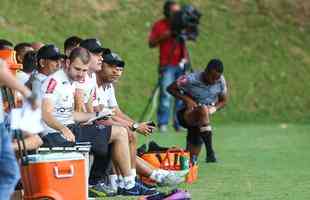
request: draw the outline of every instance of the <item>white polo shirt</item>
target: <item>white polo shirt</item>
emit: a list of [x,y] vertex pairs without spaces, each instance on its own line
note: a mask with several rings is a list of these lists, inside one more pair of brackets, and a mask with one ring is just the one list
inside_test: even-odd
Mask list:
[[106,108],[113,108],[118,106],[118,104],[115,95],[115,91],[112,83],[108,83],[110,84],[103,84],[105,85],[98,87],[97,85],[96,94],[96,98],[94,102],[93,103],[94,106],[102,105],[103,106]]
[[90,74],[92,75],[87,74],[84,79],[84,80],[78,82],[76,81],[75,80],[74,84],[77,90],[78,89],[79,89],[83,91],[83,102],[86,103],[89,101],[90,97],[94,98],[92,100],[94,101],[96,97],[96,90],[97,84],[96,77],[95,73]]
[[41,88],[44,82],[44,81],[49,77],[44,74],[37,72],[36,72],[31,76],[33,76],[33,80],[31,81],[32,91],[33,92],[36,94],[37,94],[39,100],[41,101],[42,99]]
[[[74,122],[73,116],[74,106],[74,96],[75,88],[73,83],[69,79],[66,73],[61,69],[48,77],[44,82],[41,88],[42,99],[49,99],[53,104],[53,111],[52,115],[61,123],[65,125],[73,124]],[[46,133],[58,132],[58,131],[47,126],[46,127]]]

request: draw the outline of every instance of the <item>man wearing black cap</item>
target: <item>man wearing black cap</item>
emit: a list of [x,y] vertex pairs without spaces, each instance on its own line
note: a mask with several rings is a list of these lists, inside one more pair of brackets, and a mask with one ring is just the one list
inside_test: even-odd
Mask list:
[[139,124],[129,117],[122,112],[118,106],[115,95],[113,84],[115,82],[121,77],[125,64],[122,60],[118,55],[114,53],[110,53],[103,56],[103,62],[102,69],[96,73],[97,79],[98,89],[96,95],[96,101],[94,101],[94,106],[99,106],[99,109],[102,109],[103,107],[110,108],[115,108],[115,115],[126,124],[127,128],[138,131],[142,134],[147,135],[151,133],[154,128],[153,126],[148,126],[147,123],[143,123]]
[[187,149],[190,151],[192,158],[198,156],[203,142],[205,143],[207,154],[206,162],[216,162],[216,159],[212,144],[212,129],[210,125],[210,116],[218,110],[224,107],[227,102],[227,87],[225,79],[223,75],[224,67],[220,59],[211,59],[203,72],[192,73],[187,75],[182,76],[168,87],[168,91],[174,96],[184,102],[185,107],[178,112],[178,118],[182,126],[188,129],[187,142]]
[[79,97],[78,99],[82,98],[82,105],[78,105],[78,106],[77,110],[81,110],[85,111],[92,112],[93,110],[91,105],[93,100],[94,100],[96,87],[96,76],[94,73],[100,70],[102,65],[102,59],[103,61],[102,55],[108,51],[107,49],[103,48],[99,40],[94,38],[84,39],[80,44],[80,47],[82,47],[86,49],[90,52],[91,56],[91,60],[89,64],[89,70],[84,80],[80,80],[82,81],[76,83],[76,88],[77,88],[76,92]]
[[40,95],[40,89],[43,83],[49,75],[59,70],[61,61],[61,59],[65,57],[63,54],[61,54],[59,50],[55,45],[51,44],[47,44],[40,48],[37,54],[37,61],[38,63],[37,68],[37,72],[34,73],[30,79],[31,86],[32,90],[33,91],[37,94]]
[[[132,176],[136,177],[136,168],[139,169],[146,168],[151,172],[148,175],[156,181],[163,184],[177,184],[181,182],[182,178],[175,174],[166,172],[161,170],[158,171],[147,168],[147,166],[141,163],[141,160],[136,160],[136,145],[137,143],[136,138],[135,131],[143,135],[150,135],[156,127],[148,122],[144,122],[140,123],[136,122],[124,113],[118,106],[115,94],[113,83],[117,82],[121,76],[126,63],[115,53],[110,53],[103,56],[103,62],[102,69],[96,73],[97,77],[97,81],[96,98],[93,104],[96,107],[95,110],[99,111],[104,108],[109,108],[114,110],[115,115],[109,120],[101,121],[102,124],[109,125],[118,125],[124,127],[128,130],[130,146],[131,156],[131,166]],[[110,182],[113,188],[118,187],[122,188],[122,177],[115,174],[111,174],[109,178],[110,178]],[[135,166],[137,161],[137,167]]]

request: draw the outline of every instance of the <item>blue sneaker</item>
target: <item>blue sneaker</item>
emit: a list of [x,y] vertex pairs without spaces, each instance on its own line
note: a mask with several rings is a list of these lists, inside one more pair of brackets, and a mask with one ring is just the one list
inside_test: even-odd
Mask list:
[[153,189],[150,189],[146,187],[139,183],[135,183],[135,186],[133,188],[129,189],[123,189],[122,194],[122,195],[129,196],[134,196],[147,195],[151,195],[158,194],[158,191]]
[[118,187],[117,192],[118,195],[123,195],[124,188],[122,188]]
[[141,184],[143,186],[152,190],[156,190],[156,186],[154,185],[150,185],[145,183],[140,179],[136,177],[135,179],[136,183]]

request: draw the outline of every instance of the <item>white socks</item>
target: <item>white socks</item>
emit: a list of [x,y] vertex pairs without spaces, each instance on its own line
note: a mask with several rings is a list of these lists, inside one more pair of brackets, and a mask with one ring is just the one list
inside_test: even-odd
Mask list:
[[118,187],[122,189],[126,187],[125,186],[124,180],[122,176],[123,175],[118,175]]
[[136,177],[136,169],[132,168],[131,171],[131,176]]
[[117,191],[118,187],[118,176],[115,174],[113,174],[109,176],[111,186],[113,190]]
[[128,176],[123,178],[124,182],[124,188],[127,190],[133,188],[135,185],[135,177],[132,176]]
[[111,185],[113,188],[113,189],[118,187],[122,189],[128,189],[126,190],[133,188],[135,185],[135,176],[132,175],[124,177],[121,175],[110,175],[110,179]]
[[212,131],[212,129],[211,125],[207,125],[200,127],[200,132]]

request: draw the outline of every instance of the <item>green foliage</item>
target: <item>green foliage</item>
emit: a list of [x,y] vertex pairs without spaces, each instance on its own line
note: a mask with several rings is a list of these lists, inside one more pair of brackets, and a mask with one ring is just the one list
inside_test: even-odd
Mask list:
[[[207,1],[197,0],[192,2],[200,9],[203,14],[200,37],[196,43],[189,43],[189,47],[194,68],[198,70],[203,68],[211,57],[220,57],[225,63],[225,75],[230,87],[230,101],[227,107],[217,115],[215,120],[222,122],[240,121],[265,122],[269,121],[288,122],[309,122],[309,116],[310,98],[307,94],[307,89],[310,85],[309,78],[310,53],[309,38],[309,26],[305,22],[299,23],[300,16],[295,16],[299,4],[289,0],[259,1],[247,1],[227,0]],[[97,37],[101,39],[104,45],[111,48],[122,56],[126,60],[127,66],[123,77],[119,84],[118,96],[121,107],[133,116],[137,118],[142,111],[149,95],[157,80],[157,72],[158,52],[148,48],[147,41],[148,33],[153,22],[162,16],[162,1],[117,0],[113,1],[101,0],[77,0],[73,1],[51,0],[40,1],[36,0],[21,1],[15,0],[1,0],[0,37],[9,39],[15,42],[26,41],[42,41],[48,43],[55,43],[61,48],[65,38],[72,35],[78,35],[82,37]],[[261,7],[255,2],[263,2]]]

